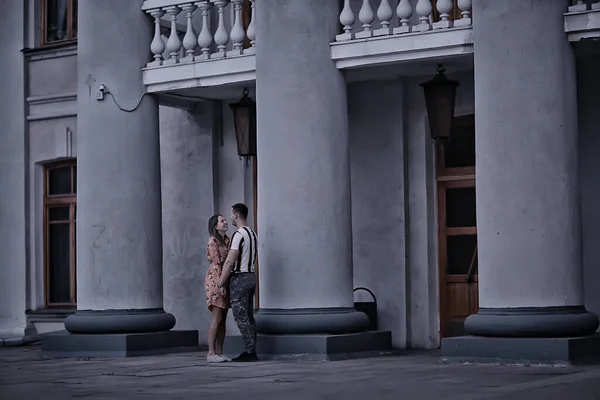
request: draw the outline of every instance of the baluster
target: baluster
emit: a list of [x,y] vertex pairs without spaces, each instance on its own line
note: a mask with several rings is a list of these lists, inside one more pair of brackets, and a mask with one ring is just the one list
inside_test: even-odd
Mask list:
[[436,6],[438,11],[440,15],[440,21],[433,23],[433,29],[437,29],[450,28],[453,26],[452,21],[450,21],[450,13],[452,12],[453,4],[453,0],[437,0]]
[[372,37],[373,35],[372,26],[375,16],[369,0],[363,0],[361,8],[359,12],[359,21],[362,23],[363,31],[356,33],[355,38],[359,39]]
[[461,12],[461,18],[454,21],[454,27],[463,27],[472,25],[471,12],[472,4],[472,0],[458,0],[457,4]]
[[416,11],[419,17],[419,24],[413,27],[412,31],[420,32],[427,31],[431,30],[430,16],[433,11],[431,0],[418,0],[416,7]]
[[154,56],[153,55],[154,60],[148,63],[147,66],[158,66],[162,65],[163,61],[163,54],[165,50],[165,45],[162,39],[161,35],[160,18],[164,15],[164,11],[160,9],[155,9],[147,11],[154,19],[154,24],[155,26],[153,39],[150,46],[150,49]]
[[210,29],[210,13],[211,3],[207,0],[195,3],[195,5],[201,10],[202,16],[202,27],[200,33],[198,37],[198,44],[201,49],[201,54],[195,57],[195,60],[208,60],[211,56],[210,52],[213,39]]
[[379,29],[375,30],[374,35],[377,36],[389,35],[392,33],[392,29],[390,27],[390,21],[393,16],[393,11],[389,3],[389,0],[381,0],[380,4],[377,11],[377,17],[380,22],[381,27]]
[[345,41],[354,39],[354,35],[352,32],[352,28],[355,21],[355,15],[351,7],[350,0],[344,0],[344,6],[340,14],[339,20],[343,27],[344,33],[336,35],[336,41]]
[[400,26],[393,29],[393,33],[396,34],[408,33],[411,32],[410,19],[413,13],[412,4],[411,6],[410,0],[401,0],[398,4],[396,11],[397,15],[400,20]]
[[218,50],[217,53],[213,54],[213,58],[222,58],[226,56],[226,47],[229,41],[229,35],[225,25],[225,17],[224,19],[225,8],[229,2],[225,0],[219,0],[214,2],[218,9],[218,26],[214,36],[214,40],[217,45]]
[[588,7],[586,3],[585,4],[583,0],[577,0],[575,4],[571,6],[568,7],[568,12],[578,12],[587,11]]
[[165,7],[165,11],[170,15],[171,21],[171,28],[170,35],[167,41],[166,49],[169,53],[170,57],[169,59],[164,61],[162,65],[167,65],[176,64],[178,61],[179,52],[182,46],[182,43],[178,35],[176,22],[177,20],[177,16],[180,12],[180,9],[176,6]]
[[186,13],[187,25],[186,33],[183,39],[183,46],[185,50],[185,57],[179,61],[182,62],[191,62],[194,60],[194,56],[195,50],[198,44],[198,40],[195,32],[193,28],[192,19],[193,13],[196,9],[196,5],[189,3],[180,6],[181,10]]
[[250,48],[244,49],[243,54],[254,54],[256,50],[256,35],[255,12],[255,0],[250,0],[250,14],[251,20],[246,33],[248,38],[250,42]]
[[242,4],[245,0],[231,0],[232,6],[233,4],[234,22],[230,36],[233,43],[233,47],[231,51],[228,52],[228,55],[241,55],[243,52],[243,42],[245,38],[246,34],[243,28],[242,19]]

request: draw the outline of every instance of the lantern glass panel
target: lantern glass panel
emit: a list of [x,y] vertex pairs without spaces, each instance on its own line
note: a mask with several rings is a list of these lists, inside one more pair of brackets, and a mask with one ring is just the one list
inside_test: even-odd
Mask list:
[[425,92],[427,112],[430,125],[431,135],[434,139],[449,139],[455,108],[456,85],[448,83],[432,83],[424,88]]
[[251,113],[249,107],[242,106],[238,106],[233,109],[236,135],[237,139],[238,153],[241,156],[245,156],[249,155],[250,151],[250,142],[249,138],[250,134],[251,118]]

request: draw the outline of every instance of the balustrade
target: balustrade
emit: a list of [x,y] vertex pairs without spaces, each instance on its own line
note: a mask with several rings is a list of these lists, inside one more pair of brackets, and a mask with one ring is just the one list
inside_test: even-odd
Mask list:
[[[256,39],[254,20],[255,0],[215,0],[193,1],[155,0],[146,0],[141,9],[153,17],[155,26],[154,36],[149,48],[153,55],[153,60],[148,62],[148,66],[172,65],[180,63],[185,63],[243,56],[255,53]],[[162,39],[161,26],[161,20],[165,16],[170,22],[170,28],[166,42]],[[178,19],[181,15],[185,17],[185,35],[178,31]],[[217,25],[213,30],[211,24]]]
[[[390,0],[381,0],[375,12],[371,0],[362,0],[362,4],[358,13],[358,20],[362,29],[355,27],[356,19],[355,10],[352,9],[351,0],[344,0],[344,5],[340,15],[339,20],[343,27],[343,33],[336,36],[336,41],[340,42],[349,40],[403,34],[413,32],[423,32],[440,29],[447,29],[455,27],[466,27],[472,25],[471,14],[472,0],[418,0],[415,4],[415,0],[398,0],[395,12],[398,19],[398,26],[391,27],[394,14]],[[433,22],[434,10],[439,14],[439,21]],[[452,18],[453,15],[458,15],[460,11],[460,18]]]
[[600,1],[593,2],[582,0],[573,0],[571,1],[572,5],[568,7],[568,12],[584,12],[590,10],[600,10]]

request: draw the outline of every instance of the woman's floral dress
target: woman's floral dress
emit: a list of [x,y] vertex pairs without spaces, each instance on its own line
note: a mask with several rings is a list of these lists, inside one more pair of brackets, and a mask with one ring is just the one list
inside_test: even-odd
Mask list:
[[216,306],[223,309],[228,309],[230,305],[228,296],[223,296],[220,289],[217,286],[221,275],[224,262],[227,256],[230,242],[230,238],[225,236],[225,244],[220,244],[218,240],[213,237],[210,238],[207,244],[207,256],[209,263],[209,267],[205,277],[205,292],[209,311],[212,311],[212,307]]

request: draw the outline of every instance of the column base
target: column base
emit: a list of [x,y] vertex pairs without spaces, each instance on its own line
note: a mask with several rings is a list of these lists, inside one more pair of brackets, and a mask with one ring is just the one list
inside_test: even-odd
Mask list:
[[42,357],[82,357],[115,358],[163,354],[177,352],[199,350],[198,331],[175,331],[144,333],[122,334],[74,334],[63,332],[43,335],[41,339]]
[[165,312],[161,307],[156,309],[111,310],[77,310],[76,313],[68,317],[65,321],[65,329],[72,334],[116,334],[137,333],[160,332],[168,331],[174,327],[176,321],[173,315]]
[[587,312],[583,306],[574,306],[572,307],[542,307],[520,308],[480,308],[478,313],[470,316],[466,319],[464,324],[466,333],[472,335],[490,337],[517,337],[521,338],[530,337],[544,338],[575,337],[591,335],[599,328],[599,318],[594,314]]
[[585,337],[541,338],[510,338],[465,336],[442,339],[441,352],[441,362],[446,363],[508,364],[531,365],[565,365],[565,366],[600,363],[600,333]]
[[[370,331],[359,333],[334,335],[322,334],[292,335],[272,335],[260,334],[257,338],[257,353],[260,360],[300,360],[329,361],[356,358],[370,357],[393,354],[392,347],[392,337],[390,331]],[[237,356],[244,351],[244,341],[240,335],[226,337],[224,345],[224,353],[231,357]]]
[[4,341],[16,341],[21,340],[25,335],[26,337],[26,333],[27,327],[18,327],[16,328],[0,328],[0,347],[4,346],[3,345]]
[[311,309],[260,309],[256,314],[256,322],[257,332],[267,334],[331,334],[354,333],[364,331],[369,328],[369,320],[367,315],[352,308],[313,308]]

